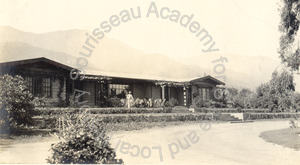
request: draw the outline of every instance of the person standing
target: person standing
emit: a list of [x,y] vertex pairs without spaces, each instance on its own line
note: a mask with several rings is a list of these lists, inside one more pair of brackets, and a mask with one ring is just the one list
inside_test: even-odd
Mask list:
[[131,108],[131,102],[133,101],[133,97],[131,93],[131,91],[129,91],[126,97],[128,106],[128,108]]

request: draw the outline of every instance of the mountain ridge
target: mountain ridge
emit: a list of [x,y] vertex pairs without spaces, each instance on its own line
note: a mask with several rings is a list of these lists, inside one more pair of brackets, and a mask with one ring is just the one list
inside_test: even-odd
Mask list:
[[[99,41],[91,56],[87,58],[89,64],[88,69],[132,74],[149,75],[172,78],[181,78],[179,79],[199,77],[206,75],[219,76],[214,71],[214,65],[212,61],[217,59],[221,56],[228,58],[228,62],[223,64],[226,66],[226,82],[229,86],[254,88],[261,83],[265,82],[270,78],[266,74],[271,76],[271,72],[277,62],[273,59],[262,57],[248,57],[237,55],[224,55],[212,54],[203,56],[191,57],[182,56],[181,58],[174,58],[158,53],[146,53],[140,50],[132,48],[127,44],[115,39],[105,37]],[[56,31],[36,34],[38,33],[25,32],[8,26],[0,26],[0,34],[1,32],[0,45],[1,59],[9,59],[13,56],[31,58],[38,56],[38,54],[43,55],[49,58],[76,68],[76,58],[81,57],[79,54],[86,39],[86,33],[91,33],[86,30],[76,29]],[[251,69],[251,65],[256,66]]]

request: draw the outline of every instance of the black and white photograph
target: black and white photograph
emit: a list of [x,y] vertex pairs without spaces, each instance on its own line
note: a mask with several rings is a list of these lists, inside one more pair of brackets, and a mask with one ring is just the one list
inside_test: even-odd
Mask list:
[[128,0],[0,0],[0,164],[165,164],[238,165],[300,165],[300,0]]

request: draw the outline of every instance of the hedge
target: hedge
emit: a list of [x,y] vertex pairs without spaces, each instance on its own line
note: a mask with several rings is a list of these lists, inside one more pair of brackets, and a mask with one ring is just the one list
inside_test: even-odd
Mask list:
[[216,112],[223,113],[237,113],[241,112],[254,113],[267,113],[271,111],[268,109],[246,109],[230,108],[195,108],[195,112],[206,113],[211,113],[215,112],[216,114]]
[[[147,114],[93,114],[94,117],[100,121],[106,123],[120,123],[143,122],[163,122],[186,121],[192,121],[211,120],[213,114],[209,113],[176,113],[178,114],[166,113],[163,114],[157,113],[148,114],[150,113]],[[300,118],[300,113],[246,113],[245,116],[245,120],[249,120],[272,119],[277,119],[292,118],[295,116],[299,118]],[[36,127],[40,129],[50,129],[57,128],[57,122],[60,115],[44,115],[42,116],[38,116],[34,117],[34,119],[36,123]]]
[[211,113],[215,112],[224,113],[236,113],[238,112],[237,109],[229,108],[231,109],[224,108],[220,109],[222,108],[195,108],[195,112],[204,113]]
[[252,113],[270,113],[270,110],[268,109],[241,109],[241,112]]
[[129,109],[124,107],[112,108],[43,108],[37,107],[39,108],[35,108],[35,112],[39,115],[56,115],[68,113],[81,113],[87,109],[89,109],[91,114],[124,114],[143,113],[171,113],[172,108],[168,107],[160,108],[131,108]]
[[276,119],[293,118],[295,115],[298,118],[300,118],[300,113],[248,113],[247,117],[245,118],[251,120],[268,119]]
[[[169,114],[162,114],[155,113],[151,114],[93,114],[93,118],[94,117],[99,121],[103,122],[104,123],[121,123],[142,122],[163,122],[184,121],[192,121],[211,120],[212,118],[212,114],[205,114],[201,113],[187,114],[186,113],[180,114],[173,114],[167,113]],[[40,129],[50,129],[57,128],[57,122],[60,115],[49,115],[45,116],[38,116],[34,117],[36,123],[36,127]]]

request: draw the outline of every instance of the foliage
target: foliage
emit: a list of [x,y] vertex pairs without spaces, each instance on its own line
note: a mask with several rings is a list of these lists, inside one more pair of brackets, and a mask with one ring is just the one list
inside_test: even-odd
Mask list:
[[212,107],[213,103],[213,101],[208,99],[203,99],[202,97],[198,96],[197,96],[193,99],[195,99],[195,104],[197,108],[206,107],[207,108]]
[[59,89],[57,95],[58,101],[55,106],[60,107],[66,107],[67,103],[66,102],[62,96],[62,94],[64,90],[64,80],[65,79],[61,78],[59,80]]
[[[129,109],[126,107],[109,107],[105,108],[89,108],[91,114],[120,114],[139,113],[162,113],[164,112],[164,108],[163,107],[159,108],[136,108],[134,107]],[[36,109],[35,107],[35,112],[40,115],[57,115],[69,112],[72,113],[80,113],[81,110],[85,110],[85,108],[59,108],[61,107],[53,108],[48,108],[50,107],[45,108],[37,107]]]
[[300,112],[300,93],[296,92],[292,93],[293,96],[292,97],[293,99],[292,98],[293,109],[295,109],[295,112]]
[[48,163],[63,164],[90,164],[94,163],[101,164],[110,164],[118,162],[115,158],[116,156],[115,152],[109,143],[109,139],[103,126],[98,123],[92,116],[87,113],[85,113],[79,116],[77,115],[65,115],[66,123],[66,129],[59,134],[60,141],[52,146],[52,155],[47,159]]
[[257,88],[256,93],[256,97],[253,101],[253,106],[255,107],[268,108],[274,111],[289,111],[297,106],[296,104],[298,104],[294,99],[296,95],[295,94],[294,89],[295,91],[295,86],[293,82],[293,75],[287,71],[283,70],[280,74],[276,71],[272,74],[272,79],[267,83],[261,85]]
[[160,107],[164,107],[165,101],[166,100],[159,99],[155,99],[153,102],[153,107],[157,107],[156,108]]
[[0,102],[1,106],[0,113],[0,118],[2,125],[6,128],[10,126],[13,127],[24,125],[28,125],[33,124],[32,116],[34,115],[34,105],[32,102],[33,98],[32,95],[28,89],[27,84],[22,77],[17,75],[13,77],[9,75],[5,75],[0,77]]
[[255,92],[252,92],[251,90],[244,88],[240,90],[233,88],[226,88],[229,92],[228,100],[226,102],[227,104],[232,103],[233,107],[248,108],[267,108],[275,112],[294,111],[294,110],[298,111],[300,108],[300,94],[295,92],[295,88],[293,75],[284,69],[281,73],[276,72],[278,71],[273,72],[272,77],[270,81],[257,87]]
[[138,107],[142,108],[143,107],[147,107],[147,100],[145,99],[136,98],[134,101],[134,107]]
[[[123,123],[128,124],[138,122],[146,122],[150,123],[157,122],[166,122],[189,121],[194,121],[211,120],[211,113],[214,112],[217,114],[219,113],[236,113],[236,109],[197,109],[194,110],[198,112],[194,113],[161,113],[153,114],[149,113],[145,114],[125,114],[105,115],[101,115],[93,114],[95,120],[100,121],[105,124],[110,123],[114,124],[115,123]],[[254,109],[244,110],[243,108],[242,112],[247,112],[248,117],[245,118],[252,120],[267,119],[279,119],[292,118],[295,114],[299,119],[300,114],[292,112],[284,113],[268,113],[268,110],[264,109]],[[46,128],[50,129],[57,128],[56,123],[57,115],[48,115],[46,116],[41,116],[37,121],[37,128]]]
[[166,102],[165,106],[168,107],[173,107],[179,104],[178,103],[178,102],[175,98],[171,97],[169,101]]
[[108,107],[123,107],[124,105],[124,103],[120,101],[122,100],[116,97],[112,97],[107,100]]
[[69,98],[69,107],[78,107],[78,96],[76,96],[75,92],[71,94]]
[[281,33],[280,42],[280,46],[278,51],[280,55],[280,57],[283,63],[287,64],[287,66],[294,70],[299,70],[300,58],[299,52],[300,52],[299,44],[299,40],[297,36],[298,30],[299,30],[300,18],[300,4],[298,0],[282,0],[283,4],[280,9],[281,13],[281,21],[279,25],[279,30]]
[[249,120],[267,119],[277,119],[292,118],[296,115],[298,117],[300,117],[300,114],[294,113],[249,113]]
[[[100,115],[92,114],[93,118],[97,121],[101,121],[101,123],[122,123],[143,122],[150,122],[148,123],[157,122],[163,122],[184,121],[193,121],[210,120],[211,118],[211,114],[197,113],[180,113],[182,114],[174,113],[163,113],[153,114],[150,113],[146,114],[125,114],[105,115]],[[41,121],[47,121],[47,123],[39,122],[41,124],[37,126],[40,128],[46,128],[50,129],[57,128],[56,126],[56,122],[57,116],[47,115],[49,116],[41,116],[43,117],[38,120]],[[76,119],[73,118],[74,122]]]
[[241,89],[235,97],[233,97],[233,102],[235,106],[235,107],[246,108],[251,108],[251,100],[253,99],[253,95],[254,93],[250,90],[246,88],[242,88],[244,89]]
[[228,99],[236,97],[239,93],[238,89],[237,89],[233,87],[228,87],[230,88],[225,88],[228,90],[229,94],[227,97]]
[[46,97],[46,96],[42,97],[34,97],[33,101],[32,99],[32,103],[33,103],[35,107],[45,107],[47,98]]
[[290,128],[293,129],[299,128],[298,121],[298,119],[296,115],[295,114],[291,120],[290,118]]

